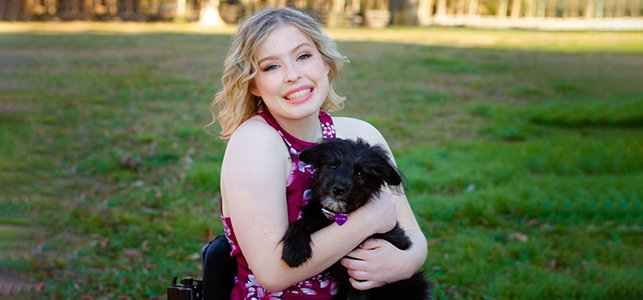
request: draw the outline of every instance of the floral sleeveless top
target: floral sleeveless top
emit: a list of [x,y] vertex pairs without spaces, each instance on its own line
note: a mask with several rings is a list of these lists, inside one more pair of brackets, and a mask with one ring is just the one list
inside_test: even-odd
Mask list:
[[[230,218],[221,216],[225,233],[232,250],[230,255],[238,262],[238,274],[235,278],[235,284],[231,296],[231,300],[261,299],[282,300],[295,300],[299,299],[314,300],[331,300],[336,292],[335,286],[330,276],[325,272],[308,279],[279,292],[271,293],[259,285],[238,245]],[[299,161],[299,154],[304,150],[316,144],[297,139],[281,128],[269,111],[265,110],[257,113],[271,126],[278,132],[288,147],[292,163],[291,171],[285,187],[287,196],[288,217],[290,225],[301,217],[301,208],[306,205],[312,194],[311,188],[312,172],[311,166]],[[335,128],[330,115],[320,110],[319,116],[323,138],[335,138]]]

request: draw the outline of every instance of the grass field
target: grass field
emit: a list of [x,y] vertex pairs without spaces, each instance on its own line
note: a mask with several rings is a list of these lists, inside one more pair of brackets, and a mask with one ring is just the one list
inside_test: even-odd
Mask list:
[[[330,30],[341,51],[351,59],[337,90],[348,98],[345,109],[335,114],[363,118],[380,129],[392,147],[399,165],[409,181],[407,194],[430,244],[425,269],[436,285],[436,299],[643,299],[643,76],[643,33],[548,32],[397,28],[383,31],[348,29]],[[222,61],[230,41],[230,29],[219,32],[191,32],[178,25],[130,32],[121,24],[71,30],[67,24],[23,26],[0,25],[0,268],[18,270],[40,284],[40,292],[27,296],[38,299],[163,299],[172,275],[200,277],[199,247],[221,231],[218,209],[219,170],[225,144],[202,130],[210,120],[208,105],[219,85]]]

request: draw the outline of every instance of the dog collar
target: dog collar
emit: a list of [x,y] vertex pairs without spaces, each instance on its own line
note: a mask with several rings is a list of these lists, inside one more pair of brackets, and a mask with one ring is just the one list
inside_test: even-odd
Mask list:
[[326,217],[328,219],[334,221],[340,226],[341,226],[347,221],[348,217],[346,214],[332,212],[332,211],[322,207],[321,209],[323,213]]

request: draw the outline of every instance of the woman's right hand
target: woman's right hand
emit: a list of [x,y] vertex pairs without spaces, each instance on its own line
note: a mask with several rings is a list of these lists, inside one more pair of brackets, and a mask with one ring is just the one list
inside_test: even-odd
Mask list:
[[377,198],[372,199],[365,205],[355,212],[363,213],[368,225],[371,229],[373,233],[385,233],[393,229],[397,223],[396,203],[390,190],[386,187],[384,187]]

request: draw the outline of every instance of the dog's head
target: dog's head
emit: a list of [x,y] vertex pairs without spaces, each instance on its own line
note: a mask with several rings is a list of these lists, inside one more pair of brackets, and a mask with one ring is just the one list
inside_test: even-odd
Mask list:
[[299,157],[301,161],[313,165],[316,169],[314,177],[316,183],[314,192],[324,208],[339,213],[349,213],[368,202],[372,197],[376,196],[384,185],[399,186],[402,182],[401,174],[393,164],[383,147],[378,145],[372,146],[362,139],[356,141],[340,139],[327,139],[317,145],[302,152]]

